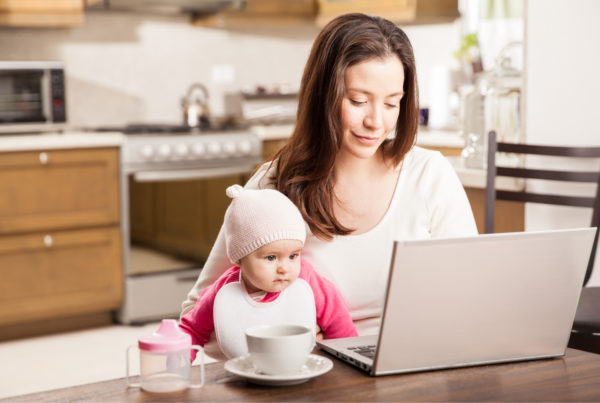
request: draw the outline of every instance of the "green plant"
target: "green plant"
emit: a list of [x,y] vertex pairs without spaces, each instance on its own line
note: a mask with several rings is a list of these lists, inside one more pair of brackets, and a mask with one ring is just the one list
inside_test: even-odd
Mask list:
[[[473,62],[473,57],[478,57],[473,54],[478,52],[479,44],[478,40],[477,33],[473,33],[463,36],[460,48],[452,53],[456,59],[468,62]],[[476,52],[472,51],[476,50]]]

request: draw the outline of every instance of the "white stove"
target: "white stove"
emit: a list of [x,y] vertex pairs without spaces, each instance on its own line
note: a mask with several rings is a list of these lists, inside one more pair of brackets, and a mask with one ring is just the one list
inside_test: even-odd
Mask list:
[[[237,128],[199,131],[177,126],[138,126],[121,129],[126,135],[121,154],[122,188],[122,223],[124,254],[124,278],[125,290],[124,303],[118,314],[118,320],[123,323],[142,322],[178,316],[182,302],[194,284],[203,266],[203,260],[182,254],[171,253],[137,239],[131,227],[133,214],[145,209],[146,205],[130,204],[131,186],[151,186],[156,182],[163,190],[171,182],[190,181],[179,186],[192,188],[199,181],[230,177],[234,178],[251,173],[262,160],[262,140],[249,130]],[[182,200],[181,206],[192,205],[202,205],[202,200],[189,202]],[[225,189],[218,188],[212,197],[218,198],[224,195]]]
[[128,136],[123,146],[122,167],[127,173],[135,173],[135,179],[139,181],[153,180],[157,175],[157,171],[161,171],[160,177],[166,179],[170,176],[174,181],[178,176],[182,179],[215,177],[234,173],[251,171],[261,159],[262,153],[262,142],[257,136],[249,132],[238,131],[214,134],[206,133],[201,134],[145,135]]
[[124,131],[127,136],[124,144],[122,158],[123,167],[129,172],[139,171],[153,167],[159,169],[179,169],[187,167],[201,168],[230,166],[234,164],[255,163],[261,158],[262,150],[262,143],[260,138],[248,130],[241,129],[213,131],[193,131],[183,132],[175,127],[174,132],[162,131],[144,131],[136,135],[130,131]]

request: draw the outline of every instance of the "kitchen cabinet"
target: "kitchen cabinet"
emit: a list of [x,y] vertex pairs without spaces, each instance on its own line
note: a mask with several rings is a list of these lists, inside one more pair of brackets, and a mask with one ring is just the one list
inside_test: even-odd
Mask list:
[[84,0],[0,0],[0,26],[29,27],[69,27],[82,25],[84,18]]
[[[524,231],[525,219],[525,203],[509,201],[497,201],[495,209],[495,233],[508,232],[520,232]],[[481,188],[464,187],[471,206],[479,233],[483,235],[485,227],[485,189]]]
[[318,25],[325,25],[328,21],[341,14],[352,12],[362,12],[381,16],[400,24],[419,23],[446,22],[452,21],[459,17],[458,8],[458,0],[350,0],[346,1],[332,0],[318,0],[318,12],[316,20]]
[[121,306],[123,290],[122,247],[120,224],[119,149],[109,148],[8,152],[0,153],[0,279],[0,334],[11,333],[2,331],[3,326],[20,326],[33,321],[44,321],[81,315],[107,314]]
[[459,17],[458,6],[458,0],[314,0],[247,0],[243,9],[239,10],[225,10],[217,14],[194,20],[196,25],[209,25],[225,27],[269,25],[284,26],[296,23],[315,24],[319,26],[323,26],[332,19],[341,14],[353,12],[360,12],[382,16],[399,24],[435,23],[450,22]]
[[[503,201],[497,201],[495,212],[495,232],[517,232],[524,231],[525,215],[525,204],[521,202]],[[472,186],[468,184],[463,180],[464,189],[471,206],[479,233],[484,233],[485,223],[485,187]],[[447,146],[433,146],[429,145],[425,146],[421,147],[441,152],[445,156],[454,159],[461,155],[462,148]],[[482,183],[484,183],[485,170],[480,170],[479,174],[482,176]]]

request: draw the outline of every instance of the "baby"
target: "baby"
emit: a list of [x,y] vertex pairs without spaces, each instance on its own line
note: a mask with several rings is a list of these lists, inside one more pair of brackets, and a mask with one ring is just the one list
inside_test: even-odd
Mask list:
[[229,269],[210,286],[203,291],[194,308],[181,318],[180,328],[192,336],[193,344],[204,346],[214,330],[221,351],[230,358],[247,354],[244,330],[253,325],[284,323],[301,325],[316,330],[317,324],[326,338],[333,338],[357,336],[356,330],[342,296],[331,282],[318,275],[310,264],[300,257],[306,236],[305,223],[300,212],[292,202],[280,192],[271,189],[251,190],[234,184],[226,190],[226,194],[233,199],[225,214],[224,223],[227,256],[235,265]]

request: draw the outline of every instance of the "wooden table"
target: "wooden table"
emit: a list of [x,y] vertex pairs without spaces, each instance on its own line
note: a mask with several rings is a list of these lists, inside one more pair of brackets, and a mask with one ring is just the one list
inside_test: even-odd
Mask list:
[[[207,364],[206,383],[202,389],[188,390],[178,393],[158,395],[127,387],[124,379],[119,379],[10,398],[4,401],[20,402],[117,401],[121,402],[166,401],[316,401],[507,401],[600,401],[600,355],[568,349],[566,357],[560,358],[408,374],[372,377],[334,358],[334,369],[301,385],[276,387],[255,385],[225,371],[222,362]],[[193,367],[193,376],[198,376],[199,368]]]

